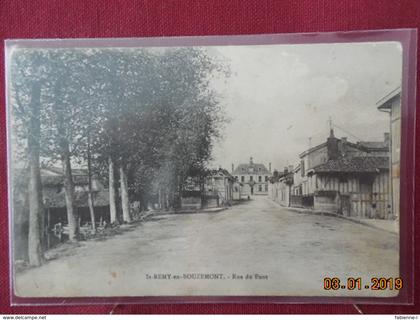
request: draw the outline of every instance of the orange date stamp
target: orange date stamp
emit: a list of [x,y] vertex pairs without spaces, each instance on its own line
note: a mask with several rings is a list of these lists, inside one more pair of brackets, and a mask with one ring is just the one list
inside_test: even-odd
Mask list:
[[380,277],[373,277],[367,282],[363,282],[361,277],[349,277],[344,280],[342,280],[337,277],[325,277],[323,281],[323,286],[324,290],[401,290],[403,287],[403,279],[399,277],[395,278],[391,277],[390,278]]

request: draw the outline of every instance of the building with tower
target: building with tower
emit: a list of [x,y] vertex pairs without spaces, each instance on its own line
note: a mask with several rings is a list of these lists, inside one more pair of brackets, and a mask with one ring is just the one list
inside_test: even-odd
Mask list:
[[255,163],[251,156],[249,163],[240,164],[236,167],[232,163],[232,174],[236,179],[239,182],[243,184],[242,191],[242,196],[263,195],[268,195],[268,182],[271,175],[271,163],[269,163],[268,168],[262,163]]

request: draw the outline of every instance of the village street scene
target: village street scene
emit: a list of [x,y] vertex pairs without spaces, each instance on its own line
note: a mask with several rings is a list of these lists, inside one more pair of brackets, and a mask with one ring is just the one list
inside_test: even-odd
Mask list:
[[10,199],[14,294],[21,297],[203,296],[394,296],[390,291],[329,291],[324,289],[324,277],[360,278],[367,283],[373,277],[399,277],[399,218],[401,103],[401,49],[394,43],[369,44],[287,45],[206,47],[57,49],[16,48],[11,55],[8,75],[9,93]]

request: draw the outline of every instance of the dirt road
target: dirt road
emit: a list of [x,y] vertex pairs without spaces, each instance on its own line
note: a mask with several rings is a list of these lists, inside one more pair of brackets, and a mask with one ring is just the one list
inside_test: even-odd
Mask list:
[[361,277],[365,284],[374,276],[398,276],[398,239],[396,235],[344,220],[332,217],[296,213],[281,207],[265,197],[257,197],[250,201],[217,213],[177,214],[155,217],[130,231],[101,242],[91,241],[85,242],[70,256],[60,258],[16,276],[15,289],[17,294],[23,296],[63,296],[134,296],[157,295],[350,295],[389,295],[393,292],[364,290],[351,292],[347,290],[325,291],[323,285],[323,277]]

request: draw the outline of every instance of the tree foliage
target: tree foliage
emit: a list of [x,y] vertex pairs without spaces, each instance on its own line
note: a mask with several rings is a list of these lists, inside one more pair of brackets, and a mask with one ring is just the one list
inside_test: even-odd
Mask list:
[[[121,170],[115,170],[117,176],[122,175],[130,200],[140,200],[144,206],[158,195],[165,199],[165,206],[176,204],[176,198],[188,177],[203,175],[210,159],[214,142],[220,135],[220,129],[224,121],[220,100],[209,85],[212,77],[227,76],[228,72],[225,65],[200,48],[172,48],[150,49],[132,48],[64,49],[16,49],[11,58],[11,97],[14,145],[20,145],[12,151],[15,158],[24,163],[28,160],[28,144],[30,131],[30,121],[35,113],[31,106],[34,82],[40,86],[39,109],[36,116],[39,121],[39,158],[45,162],[63,163],[63,172],[71,179],[71,166],[86,167],[88,162],[96,174],[107,180],[109,159]],[[69,194],[72,188],[69,184]]]

